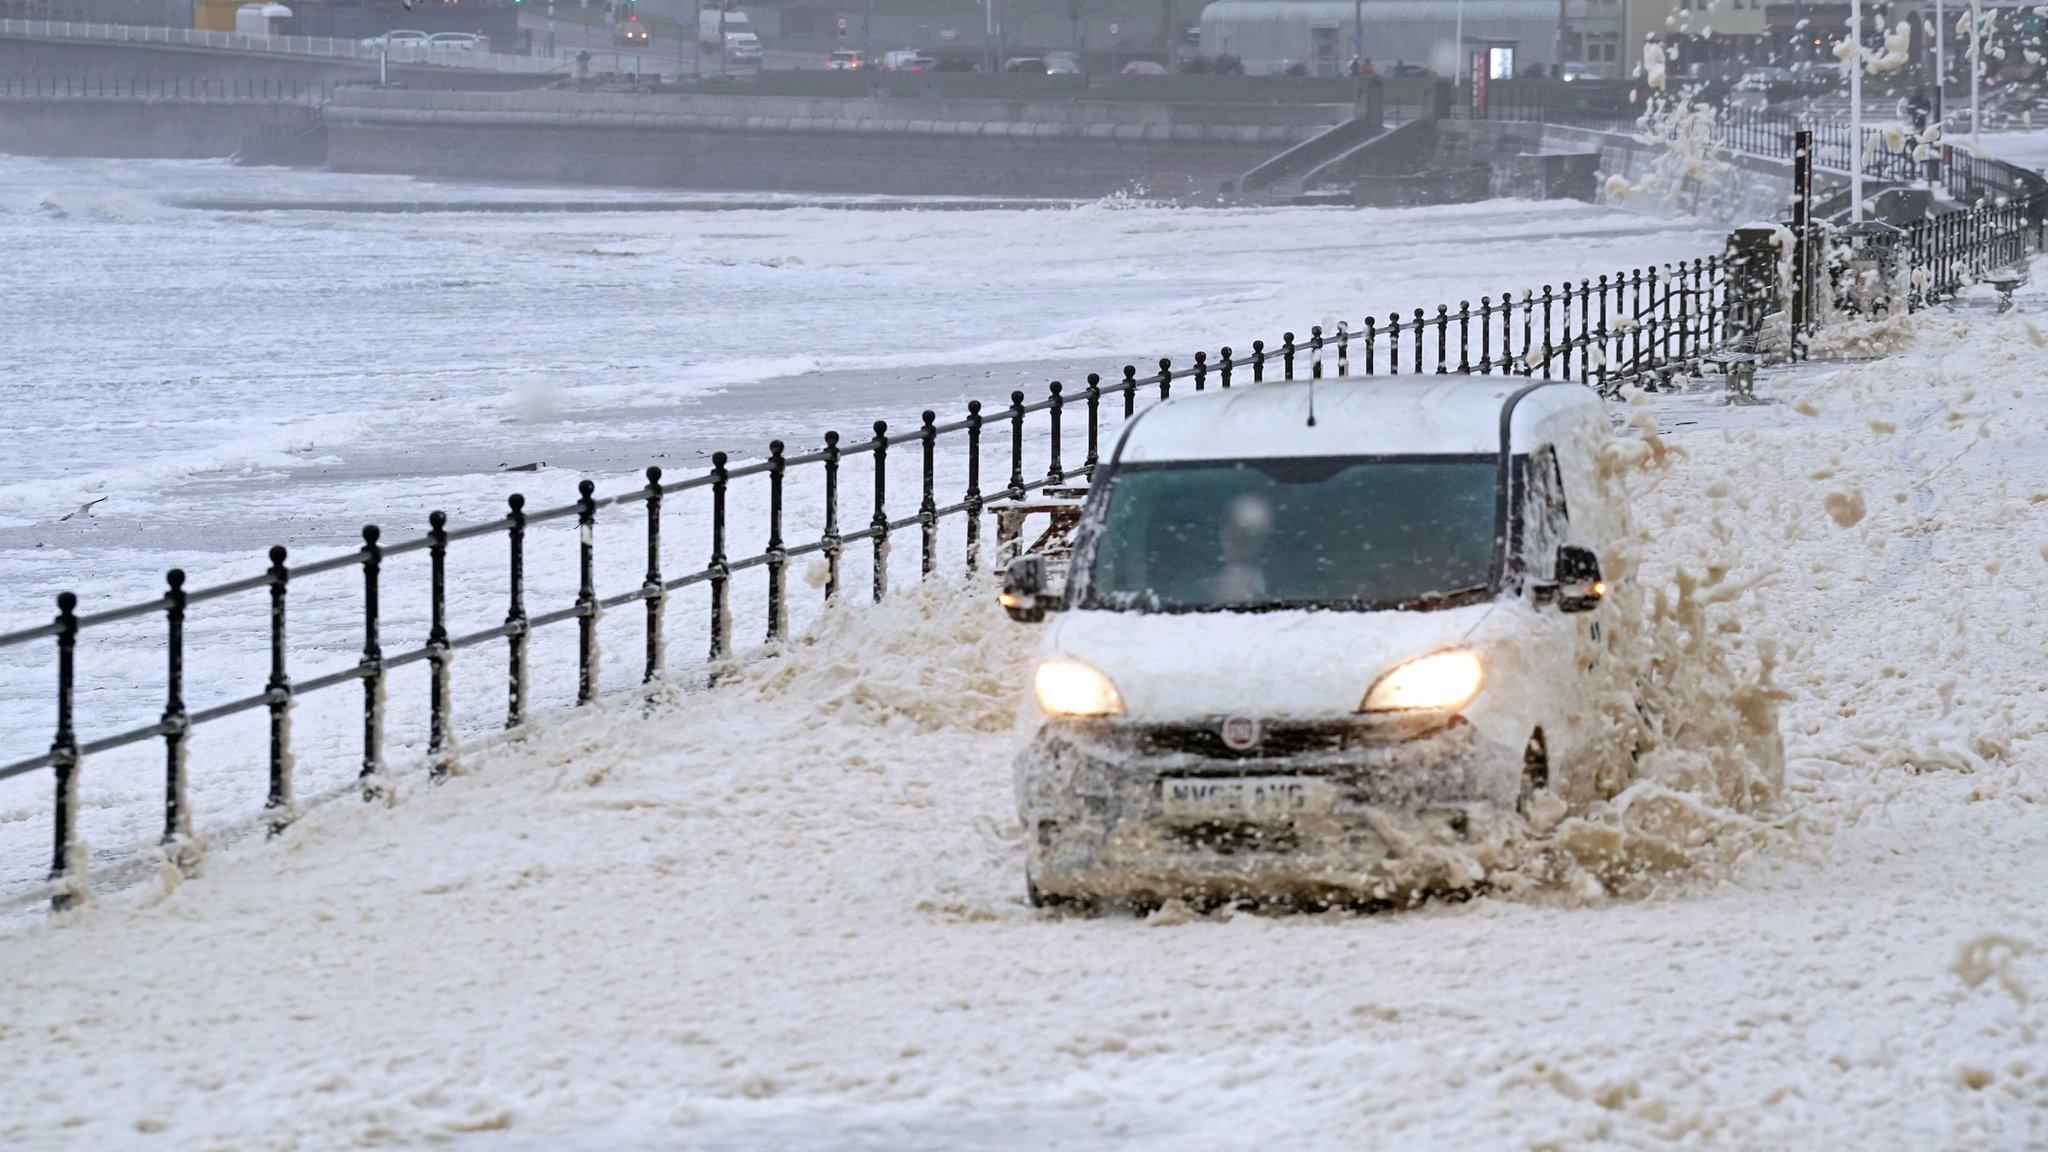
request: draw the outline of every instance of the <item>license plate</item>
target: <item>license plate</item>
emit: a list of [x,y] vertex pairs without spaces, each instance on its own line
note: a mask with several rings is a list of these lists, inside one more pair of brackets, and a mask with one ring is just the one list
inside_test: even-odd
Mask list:
[[1162,807],[1169,820],[1220,819],[1256,822],[1283,821],[1304,815],[1327,813],[1333,809],[1336,797],[1335,788],[1329,781],[1295,777],[1227,777],[1219,778],[1170,778],[1162,780]]

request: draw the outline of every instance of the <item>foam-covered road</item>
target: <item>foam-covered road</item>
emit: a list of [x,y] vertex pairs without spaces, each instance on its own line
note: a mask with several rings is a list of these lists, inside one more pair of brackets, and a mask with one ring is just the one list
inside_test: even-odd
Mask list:
[[[1720,663],[1729,679],[1664,707],[1672,756],[1656,761],[1657,828],[1605,814],[1623,845],[1661,838],[1635,868],[1601,877],[1565,870],[1509,893],[1384,915],[1057,918],[1025,907],[1006,765],[1027,630],[1007,624],[980,593],[935,588],[847,612],[734,686],[637,714],[611,711],[559,725],[525,746],[479,756],[443,787],[408,782],[394,808],[342,804],[313,813],[278,841],[216,854],[198,879],[136,888],[0,938],[0,1059],[9,1069],[0,1143],[27,1149],[422,1147],[521,1149],[1813,1148],[2010,1150],[2048,1142],[2048,895],[2047,623],[2048,397],[2037,386],[2048,340],[2035,294],[2016,316],[1935,313],[1865,335],[1892,357],[1767,376],[1768,406],[1727,410],[1700,396],[1660,398],[1638,412],[1638,588],[1666,643]],[[1731,801],[1744,768],[1681,729],[1717,723],[1731,703],[1772,713],[1786,744],[1784,784]]]

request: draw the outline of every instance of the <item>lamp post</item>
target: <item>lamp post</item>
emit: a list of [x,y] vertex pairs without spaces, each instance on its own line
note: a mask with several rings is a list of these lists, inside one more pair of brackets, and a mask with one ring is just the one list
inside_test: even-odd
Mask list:
[[1352,39],[1353,55],[1357,80],[1360,88],[1364,88],[1362,10],[1363,0],[1354,0],[1354,34]]
[[1970,95],[1971,103],[1971,139],[1973,146],[1981,146],[1980,132],[1981,122],[1980,81],[1982,66],[1982,15],[1981,0],[1971,0],[1971,46],[1970,51],[1971,73]]
[[992,74],[1000,70],[995,37],[996,28],[993,9],[994,0],[983,0],[986,15],[985,24],[985,50],[988,58],[989,70]]
[[1863,67],[1862,51],[1861,0],[1851,0],[1850,31],[1850,129],[1851,220],[1860,223],[1863,218],[1862,125],[1861,78]]
[[1935,0],[1935,64],[1934,121],[1938,129],[1944,127],[1946,66],[1945,45],[1945,19],[1943,0]]
[[1455,86],[1463,83],[1463,71],[1466,55],[1464,41],[1464,0],[1457,0],[1455,12],[1455,52],[1453,80]]

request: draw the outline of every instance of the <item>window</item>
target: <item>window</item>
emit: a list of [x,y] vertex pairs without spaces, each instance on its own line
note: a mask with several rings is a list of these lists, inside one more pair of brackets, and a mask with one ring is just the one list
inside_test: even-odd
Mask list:
[[1366,610],[1447,606],[1485,598],[1493,585],[1499,460],[1497,456],[1428,456],[1424,457],[1318,457],[1127,466],[1110,483],[1104,517],[1086,565],[1081,606],[1130,611],[1182,611],[1323,608]]
[[1569,519],[1561,473],[1554,448],[1546,446],[1533,453],[1515,458],[1521,496],[1519,517],[1520,553],[1524,570],[1538,579],[1547,581],[1553,578],[1557,546],[1569,540]]

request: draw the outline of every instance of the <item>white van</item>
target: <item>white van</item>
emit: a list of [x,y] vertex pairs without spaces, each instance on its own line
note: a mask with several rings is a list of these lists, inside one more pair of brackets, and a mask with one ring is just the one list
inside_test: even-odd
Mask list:
[[1626,495],[1596,467],[1611,433],[1602,401],[1582,385],[1493,378],[1415,378],[1261,385],[1175,397],[1137,415],[1097,474],[1085,503],[1064,588],[1051,592],[1043,556],[1020,556],[1005,569],[1002,601],[1014,619],[1048,623],[1032,677],[1035,733],[1015,762],[1015,786],[1028,842],[1027,883],[1032,903],[1258,899],[1312,904],[1376,899],[1432,861],[1479,856],[1529,811],[1556,815],[1617,792],[1633,774],[1634,704],[1599,558],[1627,535]]

